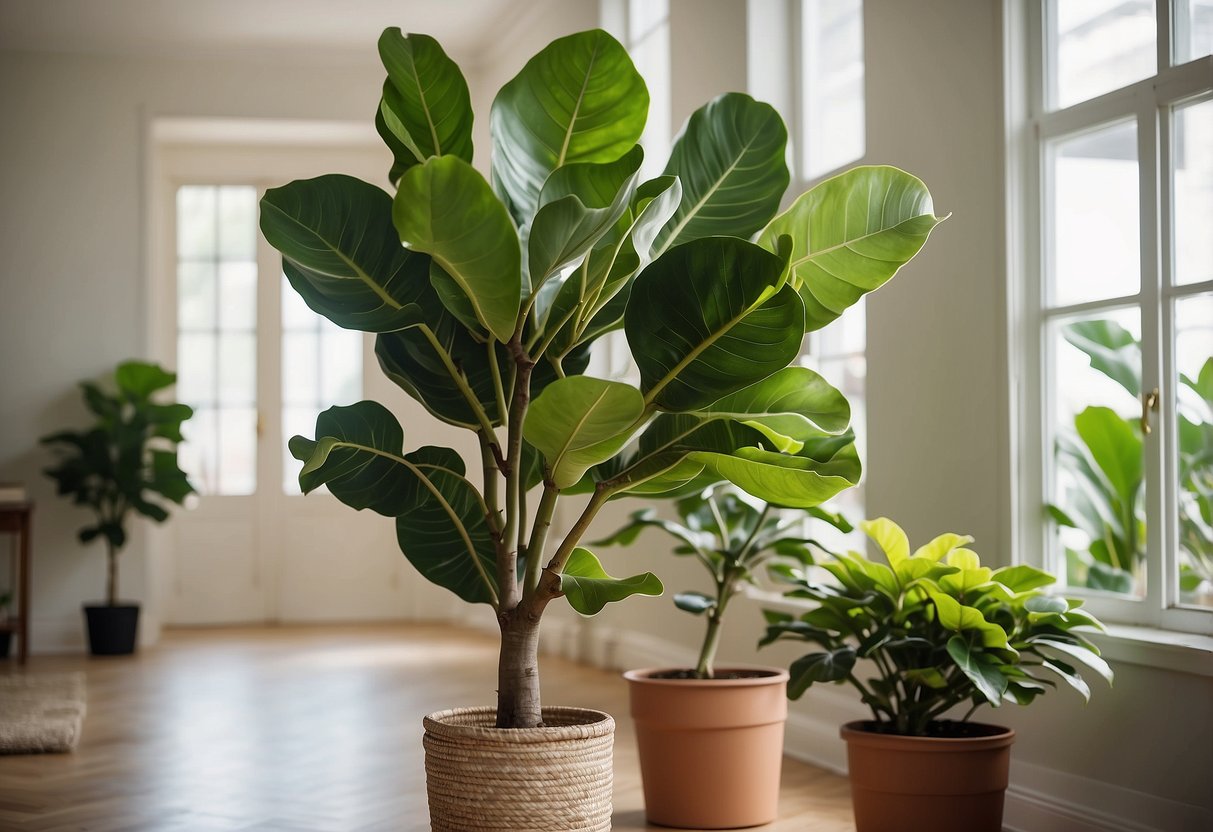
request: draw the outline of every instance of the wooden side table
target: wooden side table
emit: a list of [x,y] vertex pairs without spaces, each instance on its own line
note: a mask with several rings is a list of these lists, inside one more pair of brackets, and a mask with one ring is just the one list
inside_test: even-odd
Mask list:
[[17,619],[10,618],[0,624],[0,632],[14,633],[20,641],[17,657],[20,664],[25,664],[28,658],[29,648],[30,584],[30,529],[33,504],[29,502],[17,503],[0,504],[0,532],[16,536],[16,551],[11,563],[10,576],[10,586],[15,590],[18,606]]

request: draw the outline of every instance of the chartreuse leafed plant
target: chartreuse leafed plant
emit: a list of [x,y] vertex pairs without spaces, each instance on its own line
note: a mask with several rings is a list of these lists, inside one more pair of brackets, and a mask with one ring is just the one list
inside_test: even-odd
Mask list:
[[127,524],[132,512],[162,523],[170,516],[157,497],[180,505],[194,490],[178,465],[176,444],[182,441],[181,424],[194,414],[188,404],[154,402],[154,394],[175,384],[176,375],[154,364],[128,360],[116,367],[111,384],[81,383],[85,403],[97,420],[91,428],[81,431],[65,430],[42,437],[40,442],[62,450],[58,462],[44,472],[56,482],[58,495],[71,497],[74,504],[91,509],[95,519],[78,532],[81,543],[104,539],[107,552],[107,604],[112,607],[117,603],[117,558],[128,539]]
[[[711,575],[713,594],[691,591],[676,593],[673,601],[679,609],[706,617],[705,633],[694,672],[696,679],[715,678],[714,663],[726,610],[734,595],[753,580],[762,566],[811,565],[814,561],[809,545],[817,542],[801,536],[807,513],[846,533],[854,529],[844,517],[815,506],[804,512],[779,508],[753,498],[733,485],[715,485],[677,500],[675,506],[682,523],[661,519],[652,507],[633,512],[628,523],[596,545],[632,544],[643,530],[650,527],[662,530],[679,542],[673,554],[694,557]],[[844,400],[835,402],[834,411],[843,426],[849,419],[849,407]],[[799,392],[807,396],[818,395],[813,388],[825,382],[813,376]],[[842,443],[854,442],[850,430],[836,437]],[[841,397],[840,393],[830,388],[828,395]]]
[[[321,413],[314,438],[293,438],[305,492],[324,484],[344,503],[395,518],[402,552],[425,577],[470,602],[491,606],[501,630],[497,722],[500,727],[533,727],[541,722],[537,648],[540,617],[560,597],[584,615],[634,594],[659,594],[663,587],[651,573],[615,579],[579,541],[607,500],[631,494],[666,495],[724,480],[780,505],[814,506],[857,482],[861,468],[852,442],[838,443],[840,396],[807,371],[791,367],[806,330],[821,327],[890,277],[918,251],[937,222],[926,187],[913,176],[889,167],[859,168],[815,187],[776,217],[789,177],[785,164],[786,130],[774,109],[739,93],[724,94],[694,113],[677,139],[662,177],[638,181],[649,95],[622,45],[597,29],[560,38],[542,50],[498,94],[491,108],[492,164],[488,179],[473,165],[472,112],[465,78],[433,38],[388,29],[378,42],[387,77],[375,123],[393,154],[394,195],[346,175],[323,176],[268,191],[262,202],[261,228],[282,255],[287,278],[311,308],[343,327],[377,333],[376,353],[385,374],[440,421],[472,431],[481,449],[475,476],[451,448],[413,447],[389,409],[369,400]],[[640,374],[638,387],[584,375],[592,346],[602,336],[622,328]],[[557,501],[572,491],[590,495],[568,532],[549,542]],[[789,387],[819,390],[819,397],[786,396]]]
[[[990,570],[967,545],[972,537],[947,532],[912,552],[905,532],[892,521],[882,518],[862,523],[863,530],[884,551],[886,562],[871,560],[855,551],[819,563],[837,583],[818,583],[807,574],[784,576],[794,587],[787,596],[816,602],[814,608],[798,617],[785,612],[767,611],[768,628],[762,646],[783,639],[805,640],[821,648],[796,660],[790,667],[789,697],[797,699],[816,682],[848,683],[856,687],[881,731],[923,737],[941,732],[937,724],[948,711],[965,702],[971,706],[961,719],[967,721],[981,705],[999,706],[1004,700],[1026,705],[1061,680],[1088,700],[1090,688],[1074,663],[1080,663],[1111,683],[1112,671],[1080,629],[1104,627],[1076,601],[1048,594],[1043,588],[1055,582],[1053,576],[1025,564]],[[867,669],[876,675],[861,679]]]
[[[1125,593],[1131,593],[1146,556],[1145,477],[1141,423],[1138,413],[1121,414],[1109,407],[1091,405],[1075,416],[1073,428],[1060,431],[1056,441],[1057,463],[1071,477],[1059,504],[1048,505],[1050,516],[1061,526],[1084,532],[1086,548],[1066,548],[1069,581],[1075,585]],[[1180,373],[1176,440],[1178,455],[1179,504],[1180,586],[1185,593],[1195,593],[1203,585],[1213,585],[1213,357],[1208,358],[1195,378]],[[1142,397],[1140,341],[1113,320],[1091,320],[1066,325],[1061,332],[1068,342],[1087,356],[1092,367],[1125,390],[1134,401]]]

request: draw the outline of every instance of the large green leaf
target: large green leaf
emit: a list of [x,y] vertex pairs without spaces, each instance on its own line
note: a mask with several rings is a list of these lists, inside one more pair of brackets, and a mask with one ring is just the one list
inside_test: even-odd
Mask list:
[[789,284],[779,285],[786,263],[781,257],[735,237],[702,238],[670,249],[635,279],[625,316],[625,331],[641,375],[641,386],[647,400],[668,411],[695,410],[756,382],[787,366],[799,352],[803,335],[803,303]]
[[917,178],[896,168],[885,166],[861,166],[828,179],[801,195],[792,205],[764,228],[758,242],[773,252],[779,248],[779,238],[787,234],[793,241],[791,264],[792,281],[804,300],[807,331],[817,330],[829,323],[865,294],[880,287],[920,250],[932,229],[943,220],[934,215],[931,197],[925,185]]
[[1141,397],[1141,350],[1139,341],[1127,330],[1113,320],[1088,320],[1068,324],[1063,327],[1062,334],[1067,341],[1088,356],[1092,367],[1116,382],[1135,398]]
[[538,210],[528,236],[528,277],[532,291],[543,284],[553,273],[583,257],[598,240],[623,216],[633,196],[643,153],[638,145],[617,161],[606,163],[570,163],[554,171],[542,188]]
[[607,603],[619,601],[634,595],[660,596],[664,590],[662,583],[653,573],[649,572],[623,579],[614,578],[607,574],[596,556],[584,548],[578,547],[573,550],[560,577],[560,589],[575,610],[584,615],[593,615],[601,611]]
[[[466,162],[455,156],[434,157],[404,172],[392,208],[392,216],[400,238],[410,249],[428,254],[466,297],[480,324],[502,342],[507,342],[514,332],[521,299],[521,256],[517,234],[506,211],[482,176]],[[458,315],[459,311],[447,303],[448,309]]]
[[720,399],[697,412],[706,418],[732,418],[762,432],[778,444],[781,438],[795,440],[797,452],[802,441],[821,432],[841,433],[850,423],[850,406],[843,395],[816,372],[803,367],[787,367],[758,382]]
[[788,697],[794,700],[800,698],[812,684],[820,682],[836,682],[846,679],[851,673],[857,658],[856,650],[852,647],[847,646],[828,651],[809,654],[796,660],[790,665],[789,672]]
[[138,361],[127,361],[118,365],[114,374],[115,382],[120,392],[136,402],[143,403],[154,393],[173,385],[176,380],[176,374],[165,370],[156,364]]
[[344,504],[397,518],[397,531],[402,552],[426,578],[470,602],[494,603],[497,597],[494,548],[489,534],[484,503],[474,486],[464,478],[464,463],[454,450],[426,446],[408,454],[403,454],[403,431],[395,417],[379,403],[364,401],[351,406],[330,408],[318,415],[315,441],[297,435],[288,443],[293,456],[304,463],[298,480],[305,494],[324,484]]
[[1075,427],[1097,465],[1114,488],[1122,507],[1131,508],[1135,503],[1138,491],[1142,484],[1142,442],[1128,422],[1114,411],[1105,407],[1089,407],[1075,417]]
[[694,112],[675,142],[664,174],[677,176],[682,184],[683,198],[672,220],[658,233],[655,245],[657,255],[676,244],[715,235],[749,238],[773,217],[790,179],[786,161],[787,131],[779,115],[771,106],[736,92],[723,94]]
[[972,648],[966,639],[958,635],[951,638],[947,643],[947,651],[960,670],[966,675],[989,705],[996,707],[1000,705],[1003,695],[1007,690],[1009,683],[1006,677],[1000,672],[996,663],[979,651]]
[[576,162],[610,162],[619,158],[638,142],[646,121],[649,99],[645,84],[622,45],[604,31],[593,30],[558,38],[537,54],[500,91],[492,105],[490,121],[493,144],[493,181],[519,225],[528,225],[537,208],[540,192],[549,175],[560,166]]
[[399,27],[384,29],[378,43],[379,53],[387,74],[378,116],[384,128],[396,141],[388,143],[394,154],[393,180],[406,170],[432,156],[455,155],[470,163],[473,155],[472,137],[473,115],[468,87],[459,67],[449,58],[434,38],[420,34],[403,35]]
[[643,398],[636,389],[627,384],[583,376],[571,376],[554,382],[535,399],[527,413],[524,429],[524,438],[544,455],[554,483],[560,489],[577,483],[589,468],[617,454],[632,435],[644,408]]
[[260,227],[267,240],[282,253],[284,274],[310,308],[342,327],[369,332],[395,331],[421,323],[424,311],[418,302],[428,282],[429,257],[403,249],[392,225],[391,197],[377,187],[348,176],[328,175],[268,190],[261,201]]
[[755,497],[776,505],[797,508],[817,506],[858,483],[862,467],[852,444],[825,463],[800,455],[780,453],[752,447],[739,448],[731,453],[696,451],[689,455],[689,460],[702,463],[720,477],[733,483]]

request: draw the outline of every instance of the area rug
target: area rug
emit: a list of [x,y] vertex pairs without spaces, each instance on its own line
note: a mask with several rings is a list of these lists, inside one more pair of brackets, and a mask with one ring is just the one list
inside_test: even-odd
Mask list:
[[85,687],[83,673],[37,675],[0,675],[0,754],[16,754],[72,751],[78,741],[85,710]]

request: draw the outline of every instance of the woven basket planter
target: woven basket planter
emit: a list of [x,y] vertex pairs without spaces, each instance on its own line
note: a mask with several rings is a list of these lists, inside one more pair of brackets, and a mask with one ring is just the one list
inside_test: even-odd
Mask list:
[[552,707],[543,709],[544,727],[533,729],[496,729],[494,707],[450,709],[424,717],[425,763],[432,832],[605,832],[611,829],[613,772],[612,767],[614,721],[608,714],[588,709]]

